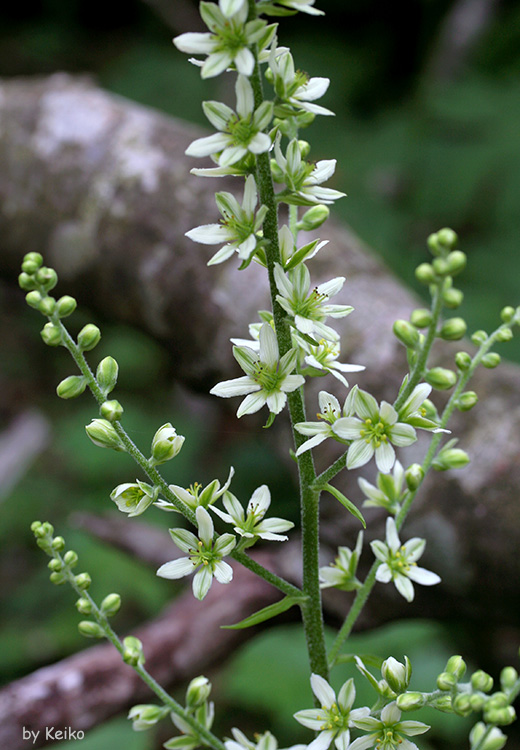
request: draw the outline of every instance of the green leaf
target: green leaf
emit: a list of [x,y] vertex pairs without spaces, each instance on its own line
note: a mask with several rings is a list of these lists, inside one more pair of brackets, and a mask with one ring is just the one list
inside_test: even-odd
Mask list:
[[291,269],[295,267],[307,257],[314,249],[320,240],[316,239],[298,249],[290,259],[285,266],[286,271]]
[[328,484],[326,484],[323,489],[324,489],[334,496],[347,510],[359,520],[366,530],[366,523],[364,517],[356,506],[342,494],[339,490]]
[[281,614],[300,602],[304,601],[304,597],[295,597],[287,596],[279,601],[271,605],[265,607],[255,613],[235,624],[220,626],[225,629],[244,629],[266,621]]

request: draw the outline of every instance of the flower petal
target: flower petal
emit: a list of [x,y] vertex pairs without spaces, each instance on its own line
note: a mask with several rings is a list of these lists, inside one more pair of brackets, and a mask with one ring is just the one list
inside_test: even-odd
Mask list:
[[336,701],[336,696],[334,691],[327,681],[324,678],[317,674],[312,674],[310,680],[313,693],[323,706],[330,709]]
[[195,574],[192,585],[193,594],[198,600],[202,600],[208,592],[211,586],[213,575],[209,565],[208,566],[204,566]]
[[185,557],[172,561],[168,562],[159,567],[156,573],[157,576],[170,579],[178,579],[193,573],[197,566],[197,563],[193,563],[189,558]]

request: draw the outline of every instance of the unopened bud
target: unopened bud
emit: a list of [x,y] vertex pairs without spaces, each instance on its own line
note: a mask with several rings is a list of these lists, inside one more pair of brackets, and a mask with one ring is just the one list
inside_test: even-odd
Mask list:
[[458,237],[456,233],[450,228],[443,228],[437,232],[437,241],[439,245],[449,250],[453,249],[457,246],[458,242]]
[[319,204],[308,209],[303,215],[297,225],[304,231],[311,231],[318,228],[329,218],[330,210],[326,205]]
[[416,327],[406,320],[396,320],[393,325],[393,332],[400,342],[404,344],[408,348],[414,349],[419,342],[419,333]]
[[511,724],[516,718],[516,713],[514,707],[507,705],[509,706],[498,708],[493,708],[490,710],[484,709],[484,720],[490,723],[505,726]]
[[424,478],[424,471],[418,463],[414,463],[407,468],[405,472],[405,479],[407,486],[409,490],[414,491],[419,487],[422,482]]
[[120,421],[124,410],[122,406],[119,401],[115,400],[108,400],[103,403],[100,408],[100,415],[105,419],[110,422]]
[[145,660],[141,641],[137,638],[133,636],[126,636],[123,641],[124,650],[123,655],[123,659],[128,665],[135,666],[143,664]]
[[418,328],[425,328],[429,326],[431,322],[432,318],[431,311],[425,308],[420,308],[413,310],[410,316],[410,320],[413,325]]
[[91,638],[101,638],[105,637],[105,633],[102,627],[97,623],[89,620],[85,620],[78,623],[78,629],[81,635]]
[[427,699],[421,692],[407,692],[398,696],[396,700],[396,704],[401,711],[410,711],[415,710],[425,705]]
[[311,149],[310,143],[308,141],[300,139],[299,141],[298,139],[298,144],[301,156],[305,159],[309,154]]
[[471,339],[472,343],[478,346],[482,345],[487,341],[488,335],[485,331],[480,329],[476,331],[472,334]]
[[59,317],[62,318],[66,317],[73,313],[77,306],[76,300],[72,296],[66,295],[58,299],[56,305],[56,311]]
[[60,560],[56,558],[52,558],[48,563],[47,566],[51,571],[56,572],[60,572],[63,568],[63,564]]
[[63,585],[66,581],[66,576],[60,571],[55,571],[51,573],[49,578],[51,583],[55,585]]
[[211,684],[207,678],[202,675],[191,680],[186,691],[186,708],[194,708],[203,704],[208,699],[211,692]]
[[449,253],[446,259],[449,274],[453,276],[461,272],[465,268],[467,261],[466,254],[458,250],[454,251]]
[[56,305],[56,301],[54,297],[46,296],[41,299],[38,309],[42,314],[48,317],[52,315],[55,310]]
[[60,382],[56,388],[56,392],[59,397],[63,399],[69,399],[76,398],[84,392],[87,384],[86,378],[83,376],[69,376]]
[[39,306],[42,299],[42,296],[40,292],[35,290],[29,292],[25,297],[27,304],[31,307],[35,309],[39,309]]
[[463,292],[456,288],[452,287],[443,291],[442,298],[445,306],[451,309],[455,309],[461,305],[463,301],[464,297]]
[[85,615],[90,615],[93,609],[93,605],[87,598],[81,597],[76,602],[76,607],[79,613]]
[[36,290],[37,286],[36,282],[32,276],[27,273],[23,272],[18,276],[18,281],[20,288],[25,291],[29,291]]
[[112,356],[108,356],[100,361],[96,371],[96,379],[100,387],[105,395],[109,393],[114,389],[117,382],[119,369],[117,361]]
[[100,447],[109,448],[119,451],[124,451],[125,449],[117,433],[112,425],[108,420],[102,419],[93,419],[91,423],[85,427],[85,429],[89,437],[94,444]]
[[447,663],[446,668],[446,672],[454,675],[459,681],[466,671],[466,664],[463,659],[460,655],[455,655],[450,657]]
[[499,342],[505,342],[510,341],[513,337],[513,333],[511,329],[509,328],[504,328],[499,330],[496,334],[496,341]]
[[402,693],[407,689],[411,676],[412,669],[409,659],[405,655],[405,664],[401,663],[393,657],[390,657],[383,662],[381,669],[381,673],[383,678],[388,684],[392,691],[397,694]]
[[441,367],[434,367],[426,372],[425,377],[426,382],[430,384],[434,388],[438,390],[447,390],[453,387],[457,380],[457,376],[455,372]]
[[104,598],[101,603],[100,607],[102,612],[107,616],[112,616],[117,613],[120,608],[121,604],[121,598],[119,594],[115,593],[111,593]]
[[57,536],[52,539],[51,544],[52,549],[55,551],[61,552],[65,547],[65,541],[63,537],[61,536]]
[[77,344],[82,351],[91,351],[99,342],[101,337],[101,333],[99,328],[93,324],[86,324],[80,331],[77,338]]
[[463,412],[468,411],[475,406],[478,401],[478,395],[473,391],[468,391],[461,394],[457,400],[456,407],[458,410]]
[[44,343],[50,346],[59,346],[62,342],[62,333],[60,327],[50,322],[47,322],[41,331],[40,334]]
[[38,269],[35,275],[35,278],[38,284],[39,284],[48,292],[56,286],[58,279],[56,271],[54,269],[43,266]]
[[415,273],[417,280],[421,283],[428,285],[434,283],[436,280],[436,276],[432,265],[428,263],[422,263],[416,268]]
[[176,457],[180,451],[185,440],[184,436],[177,435],[175,428],[169,422],[158,429],[154,436],[151,447],[151,460],[154,465],[158,465]]
[[508,666],[503,668],[500,675],[500,682],[503,691],[508,690],[514,687],[518,679],[518,673],[516,669],[512,666]]
[[452,704],[454,710],[458,715],[465,716],[469,715],[472,712],[471,699],[470,695],[466,694],[458,694],[455,698]]
[[466,323],[463,318],[455,317],[445,321],[442,326],[439,332],[440,338],[451,341],[460,340],[465,335],[467,328]]
[[65,554],[63,558],[63,559],[65,563],[69,568],[73,568],[77,563],[79,558],[78,557],[77,553],[73,550],[68,550]]
[[499,365],[501,361],[501,358],[499,354],[495,352],[489,352],[482,357],[481,362],[483,366],[489,369],[493,369]]
[[446,258],[442,257],[436,257],[432,263],[433,268],[436,275],[444,277],[449,275],[449,266]]
[[507,306],[502,309],[500,314],[501,318],[504,323],[508,323],[512,321],[515,315],[515,309],[511,306]]
[[441,450],[437,457],[434,460],[432,464],[433,468],[438,471],[443,471],[451,469],[457,469],[465,467],[470,461],[468,454],[464,450],[456,448],[450,448],[445,450]]
[[478,722],[472,729],[469,736],[471,749],[478,748],[478,750],[501,750],[506,744],[507,738],[498,727],[487,727],[484,722]]
[[492,689],[493,685],[493,678],[482,670],[478,670],[472,674],[471,679],[471,685],[474,690],[478,690],[487,693]]
[[443,672],[438,675],[436,682],[439,689],[444,691],[448,691],[452,689],[456,685],[457,681],[457,677],[453,674],[448,672]]
[[23,271],[28,274],[32,275],[42,266],[43,262],[43,258],[41,254],[36,252],[30,252],[24,256],[24,259],[21,266]]
[[440,696],[433,701],[431,705],[436,709],[443,712],[448,713],[452,713],[453,711],[451,695],[447,694]]
[[129,712],[127,718],[132,720],[132,727],[134,731],[143,731],[154,725],[164,717],[168,712],[168,707],[162,707],[151,704],[140,704],[132,707]]
[[90,587],[91,583],[91,576],[86,572],[84,572],[75,576],[75,583],[77,587],[81,590],[86,590]]
[[468,353],[464,351],[459,351],[455,356],[455,361],[456,365],[459,370],[464,371],[468,370],[471,365],[472,359]]
[[473,712],[478,712],[482,710],[486,699],[484,695],[480,693],[475,693],[471,694],[470,699],[470,704]]

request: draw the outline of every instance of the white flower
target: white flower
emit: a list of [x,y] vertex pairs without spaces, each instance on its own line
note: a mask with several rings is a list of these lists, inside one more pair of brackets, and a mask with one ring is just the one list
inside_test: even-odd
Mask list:
[[388,517],[386,524],[386,543],[376,540],[371,542],[372,551],[376,557],[382,563],[376,570],[376,580],[383,583],[393,582],[399,592],[410,603],[414,597],[414,590],[412,581],[423,585],[430,586],[439,583],[441,579],[437,574],[417,566],[416,562],[423,554],[426,544],[425,540],[416,537],[401,545],[394,518]]
[[304,362],[312,369],[320,371],[323,373],[328,372],[348,388],[348,382],[342,373],[347,372],[357,372],[365,370],[365,366],[337,362],[337,360],[340,355],[340,343],[335,341],[320,340],[317,346],[313,346],[304,338],[295,334],[295,340],[297,341],[299,348],[305,352]]
[[197,599],[202,600],[210,589],[213,577],[221,583],[228,583],[232,580],[233,572],[232,567],[221,559],[232,551],[236,544],[236,537],[231,534],[224,534],[220,536],[213,542],[214,529],[213,522],[207,510],[199,505],[196,510],[196,516],[198,527],[198,539],[191,531],[184,529],[170,529],[170,534],[177,547],[190,555],[163,564],[157,571],[158,576],[170,579],[178,579],[197,571],[194,577],[192,586],[194,595]]
[[358,390],[356,397],[355,410],[359,418],[353,417],[346,417],[337,421],[333,426],[334,433],[340,438],[353,441],[348,450],[347,459],[347,469],[353,469],[365,465],[375,454],[376,464],[379,471],[387,474],[393,467],[395,460],[395,453],[392,443],[397,446],[407,446],[416,441],[416,432],[412,426],[398,421],[398,414],[392,405],[383,400],[379,406],[373,396],[366,391]]
[[307,267],[302,263],[286,274],[280,264],[276,263],[274,269],[274,276],[279,293],[276,298],[278,302],[289,315],[294,318],[294,325],[299,332],[310,336],[314,334],[319,338],[334,341],[339,340],[339,334],[323,322],[327,317],[338,318],[345,317],[353,311],[353,306],[328,304],[329,298],[340,291],[345,281],[345,277],[338,277],[314,287],[311,292],[311,278]]
[[119,485],[111,492],[110,497],[116,504],[119,510],[130,515],[128,517],[134,517],[141,514],[157,499],[158,489],[148,484],[136,479],[136,483],[124,483]]
[[289,204],[300,205],[330,204],[346,194],[333,189],[321,187],[321,184],[333,176],[337,160],[320,160],[314,165],[305,161],[302,157],[300,145],[296,139],[291,140],[287,148],[286,156],[283,155],[280,146],[280,137],[275,140],[274,152],[275,156],[275,167],[273,171],[273,177],[278,182],[283,182],[288,186],[277,195],[277,199]]
[[359,531],[354,550],[344,547],[339,547],[337,556],[334,563],[319,569],[320,581],[320,588],[325,588],[334,587],[346,591],[350,591],[360,588],[362,584],[356,577],[358,563],[362,548],[363,540],[363,532]]
[[406,738],[406,736],[412,736],[425,733],[430,727],[422,722],[410,720],[400,721],[401,713],[395,702],[387,704],[382,710],[380,719],[368,716],[353,720],[353,726],[372,733],[357,739],[350,745],[348,750],[366,750],[375,746],[380,750],[418,750],[417,745]]
[[351,709],[355,699],[355,688],[353,678],[346,681],[341,688],[337,698],[335,692],[326,680],[314,673],[311,677],[311,686],[314,694],[320,703],[322,708],[302,710],[294,714],[294,718],[302,725],[320,733],[308,746],[308,750],[327,750],[333,739],[337,750],[348,750],[350,738],[350,728],[355,720],[369,715],[369,708]]
[[289,521],[275,517],[263,519],[271,503],[271,496],[267,485],[263,485],[255,490],[249,501],[246,512],[236,497],[230,492],[226,492],[223,498],[223,503],[227,513],[214,506],[210,506],[213,511],[226,522],[233,525],[235,530],[240,536],[249,539],[261,538],[265,540],[280,541],[285,541],[288,537],[279,533],[293,528],[294,524]]
[[320,421],[316,422],[302,422],[295,424],[295,429],[301,434],[311,436],[310,439],[301,444],[296,452],[297,456],[310,449],[320,444],[328,438],[338,439],[333,429],[333,425],[340,419],[342,414],[345,418],[353,413],[353,407],[357,389],[356,385],[348,395],[346,399],[342,410],[336,397],[325,391],[320,391],[319,396],[319,400],[320,412],[316,415]]
[[275,46],[275,41],[273,41],[272,49],[269,59],[269,65],[274,77],[274,86],[277,97],[284,103],[275,105],[275,112],[276,116],[290,115],[299,110],[304,110],[313,114],[328,115],[333,115],[333,112],[321,106],[310,103],[322,97],[326,92],[330,83],[330,79],[319,77],[310,78],[307,74],[295,70],[293,58],[289,51],[280,52]]
[[229,107],[223,103],[212,101],[204,102],[203,107],[206,116],[219,132],[193,141],[186,151],[187,156],[202,157],[217,155],[217,161],[220,167],[229,167],[242,159],[249,152],[255,154],[267,152],[271,146],[270,136],[262,131],[268,126],[272,118],[273,106],[271,102],[264,101],[255,111],[253,90],[249,80],[243,75],[238,75],[235,88],[237,100],[236,113]]
[[442,432],[450,434],[450,430],[439,427],[438,423],[426,417],[427,411],[423,405],[430,395],[432,388],[429,384],[422,383],[417,385],[398,412],[399,421],[409,424],[416,428],[421,428],[436,433]]
[[324,12],[313,7],[315,0],[276,0],[276,3],[281,6],[297,11],[304,12],[310,15],[324,15]]
[[287,393],[294,391],[304,383],[304,377],[298,374],[291,374],[296,366],[297,355],[296,350],[290,349],[280,360],[275,331],[268,323],[264,323],[259,333],[259,352],[247,347],[233,347],[233,355],[247,376],[220,382],[210,390],[211,394],[226,398],[242,395],[246,396],[236,413],[238,417],[258,411],[266,404],[272,414],[278,414],[286,404]]
[[[315,256],[321,248],[328,244],[328,240],[321,241],[319,240],[314,240],[299,248],[296,248],[294,236],[287,225],[283,225],[278,233],[280,252],[284,269],[287,270],[294,267],[305,260],[309,260]],[[312,210],[316,209],[327,208],[322,206],[315,206]]]
[[250,76],[254,70],[255,58],[249,47],[259,41],[262,48],[270,44],[275,28],[267,26],[265,21],[258,19],[247,22],[248,4],[243,0],[220,0],[219,6],[206,2],[200,5],[201,16],[211,32],[199,33],[189,32],[180,35],[173,40],[176,47],[183,53],[208,55],[201,67],[201,74],[203,78],[215,77],[233,65],[241,75]]
[[[227,750],[278,750],[278,743],[275,737],[268,731],[259,735],[255,733],[255,742],[249,740],[245,734],[235,727],[231,730],[234,740],[229,739],[225,740],[224,744]],[[294,745],[286,750],[306,750],[306,745]]]
[[[217,501],[229,488],[234,472],[234,468],[230,467],[229,475],[224,485],[221,487],[218,479],[215,479],[205,487],[196,482],[187,489],[170,483],[169,488],[177,498],[194,511],[200,506],[207,509],[209,505]],[[159,500],[155,505],[163,510],[179,512],[176,506],[171,503],[164,500]]]
[[378,473],[376,482],[377,487],[373,485],[363,478],[358,478],[358,483],[361,489],[367,498],[363,504],[366,507],[384,507],[390,514],[396,515],[400,509],[400,503],[404,495],[403,486],[405,475],[404,469],[399,461],[396,461],[393,469],[392,474],[388,474]]
[[219,210],[223,217],[220,224],[208,224],[197,227],[187,232],[186,236],[195,241],[204,244],[218,244],[225,242],[222,248],[209,260],[208,265],[218,264],[228,259],[236,252],[241,260],[248,260],[257,247],[257,234],[260,230],[268,209],[264,205],[255,213],[258,199],[256,185],[253,175],[249,175],[246,179],[243,200],[241,206],[231,193],[225,192],[216,193],[216,200]]

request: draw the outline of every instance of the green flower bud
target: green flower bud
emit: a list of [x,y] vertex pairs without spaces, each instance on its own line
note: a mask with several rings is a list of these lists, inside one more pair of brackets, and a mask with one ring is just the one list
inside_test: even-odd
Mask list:
[[60,560],[56,558],[52,558],[48,563],[47,565],[50,570],[54,572],[60,572],[63,568],[63,564]]
[[50,317],[54,313],[56,305],[56,301],[54,297],[49,296],[45,296],[40,302],[38,309],[44,316]]
[[117,486],[110,495],[110,497],[121,511],[129,514],[129,518],[142,514],[151,504],[157,500],[159,488],[150,485],[137,479],[135,483],[125,483]]
[[437,257],[433,259],[432,265],[433,269],[436,275],[443,277],[449,276],[449,266],[446,258],[442,257]]
[[460,371],[464,371],[468,370],[471,365],[472,359],[468,353],[464,351],[459,351],[455,356],[455,362],[457,367]]
[[428,263],[422,263],[416,268],[415,273],[417,280],[421,283],[428,285],[436,282],[436,276],[432,265]]
[[95,445],[106,448],[111,448],[118,451],[126,451],[117,433],[112,425],[108,420],[102,419],[93,419],[91,423],[85,427],[88,436]]
[[427,239],[427,245],[431,253],[436,256],[441,255],[442,249],[439,244],[438,237],[438,232],[429,235]]
[[54,269],[43,266],[37,270],[35,274],[35,278],[38,284],[42,286],[45,291],[48,292],[56,286],[58,279],[57,273]]
[[108,400],[103,403],[100,408],[100,415],[105,419],[111,422],[119,421],[121,418],[124,410],[122,406],[119,401],[115,400]]
[[470,695],[466,694],[458,694],[455,698],[452,704],[454,710],[458,715],[465,716],[469,715],[472,711],[471,703],[471,699]]
[[185,439],[184,436],[177,435],[175,428],[170,423],[166,423],[157,430],[152,441],[151,450],[151,462],[155,465],[163,463],[177,456],[181,449]]
[[507,306],[502,309],[500,314],[501,318],[504,323],[510,323],[513,319],[515,315],[515,309],[511,306]]
[[414,491],[419,487],[422,482],[424,478],[424,472],[422,468],[418,463],[414,463],[407,468],[405,472],[405,479],[407,486],[409,490]]
[[80,614],[89,615],[93,612],[93,606],[91,602],[86,598],[82,597],[77,600],[75,605],[77,609]]
[[451,388],[456,384],[457,376],[455,372],[441,367],[434,367],[426,372],[425,377],[425,381],[431,385],[434,388],[438,390],[447,390]]
[[482,670],[478,670],[472,674],[471,679],[471,685],[474,690],[478,690],[487,693],[492,689],[493,685],[493,678]]
[[446,672],[454,675],[459,681],[465,673],[467,668],[465,663],[462,657],[458,655],[453,655],[448,661],[446,667]]
[[466,254],[458,250],[449,253],[446,259],[447,264],[449,273],[452,276],[456,275],[462,271],[465,267],[467,262],[467,258]]
[[24,259],[21,266],[23,271],[28,274],[32,275],[42,266],[43,262],[43,258],[41,254],[36,252],[30,252],[24,256]]
[[87,384],[86,378],[83,376],[69,376],[61,381],[56,388],[56,392],[59,397],[63,399],[69,399],[76,398],[84,392]]
[[451,287],[445,290],[442,295],[442,298],[445,306],[451,309],[455,309],[461,305],[463,301],[464,296],[462,291],[456,288]]
[[482,710],[486,699],[482,693],[473,693],[470,697],[470,704],[473,712],[478,712]]
[[123,639],[123,644],[124,648],[123,657],[124,662],[132,666],[144,664],[145,660],[142,643],[139,639],[133,636],[128,636]]
[[453,249],[457,246],[458,242],[458,237],[456,233],[450,228],[443,228],[437,232],[437,241],[439,245],[449,250]]
[[32,276],[27,273],[22,272],[18,277],[18,281],[20,288],[26,291],[31,291],[36,289],[37,287],[36,281],[34,280]]
[[36,536],[36,542],[39,548],[46,552],[47,554],[51,554],[52,553],[52,549],[51,542],[48,538],[44,537],[40,537]]
[[28,293],[25,298],[28,305],[35,309],[39,309],[39,306],[42,299],[42,294],[38,291],[34,290],[29,292]]
[[68,550],[65,554],[63,558],[63,559],[65,563],[69,568],[73,568],[77,563],[79,558],[78,557],[77,553],[73,550]]
[[412,311],[410,318],[411,323],[417,328],[425,328],[429,326],[431,322],[432,318],[431,311],[425,308],[419,308]]
[[423,694],[419,692],[407,692],[398,696],[396,700],[396,704],[401,711],[410,711],[415,710],[425,705],[427,700]]
[[76,300],[72,296],[65,295],[58,299],[56,305],[56,311],[59,317],[62,318],[66,317],[73,313],[77,306]]
[[488,339],[488,334],[483,330],[478,330],[473,333],[471,337],[471,342],[477,346],[483,345]]
[[30,528],[34,535],[37,536],[40,532],[42,525],[43,524],[39,521],[33,521],[31,524]]
[[508,707],[497,708],[493,708],[490,710],[484,710],[484,720],[492,724],[502,725],[510,725],[516,718],[516,712],[512,706],[506,706]]
[[453,674],[448,672],[443,672],[438,675],[436,682],[439,689],[444,691],[448,691],[452,689],[456,685],[457,681],[457,677]]
[[186,691],[186,708],[194,708],[203,705],[208,698],[211,692],[211,684],[207,678],[202,675],[191,680]]
[[511,329],[509,328],[504,328],[500,330],[499,330],[496,335],[496,341],[499,342],[505,342],[510,341],[513,337],[513,333]]
[[105,637],[105,633],[102,627],[98,623],[88,620],[78,622],[78,629],[81,635],[91,638],[101,638]]
[[485,711],[498,708],[503,708],[509,705],[509,699],[507,695],[502,691],[498,691],[491,695],[485,702]]
[[410,681],[412,669],[409,659],[405,655],[405,663],[398,662],[394,657],[390,657],[383,662],[381,669],[381,673],[383,678],[387,683],[393,692],[397,694],[402,693],[406,690]]
[[451,695],[447,694],[439,697],[434,700],[431,705],[438,710],[447,713],[453,713],[453,711]]
[[499,354],[495,352],[489,352],[482,357],[481,362],[483,366],[489,369],[493,369],[499,365],[501,361],[501,358]]
[[91,583],[91,579],[90,575],[86,572],[84,572],[75,576],[75,583],[77,587],[81,590],[86,590],[90,587]]
[[456,340],[460,340],[465,334],[467,330],[467,325],[463,318],[455,317],[445,321],[441,327],[438,336],[443,339],[451,341]]
[[61,552],[65,547],[65,541],[63,537],[61,536],[55,536],[51,541],[51,546],[54,551],[56,551]]
[[445,450],[441,450],[437,457],[434,460],[432,464],[433,468],[438,471],[443,471],[451,469],[457,469],[462,468],[470,462],[470,459],[468,455],[464,450],[455,448],[450,448]]
[[132,727],[134,731],[143,731],[154,725],[164,717],[168,712],[168,707],[162,707],[151,704],[139,704],[132,707],[129,712],[127,718],[132,720]]
[[119,594],[115,593],[111,593],[104,598],[101,603],[100,607],[102,612],[107,616],[112,616],[116,614],[120,608],[121,604],[121,598]]
[[52,572],[49,578],[51,583],[55,585],[62,585],[66,582],[66,578],[63,572],[57,571],[53,571],[55,572]]
[[93,324],[86,324],[80,331],[77,338],[77,343],[81,351],[91,351],[99,342],[101,337],[101,333],[99,328]]
[[482,722],[478,722],[472,729],[469,736],[471,748],[471,750],[478,747],[479,750],[501,750],[506,744],[507,738],[498,727],[493,727],[490,729]]
[[96,375],[96,379],[99,386],[105,395],[109,393],[114,389],[117,382],[119,369],[117,361],[112,356],[108,356],[101,360],[97,368]]
[[[39,521],[35,521],[31,524],[31,528],[36,538],[42,538],[48,535],[49,533],[51,536],[54,530],[50,524],[44,523],[43,524]],[[50,526],[51,530],[47,532],[47,526]]]
[[393,325],[393,332],[400,342],[404,344],[408,348],[415,349],[419,341],[419,333],[416,327],[406,320],[396,320]]
[[508,690],[514,687],[518,679],[518,673],[516,669],[512,666],[508,666],[503,668],[500,675],[500,680],[501,686],[504,691]]
[[52,346],[59,346],[62,342],[62,333],[60,327],[50,322],[47,322],[41,331],[40,334],[45,344]]
[[318,228],[329,218],[330,210],[327,205],[318,204],[308,209],[303,215],[301,219],[298,223],[298,228],[304,231],[311,231]]
[[468,391],[461,394],[457,400],[456,407],[458,410],[463,412],[468,411],[475,406],[478,401],[478,395],[473,391]]

